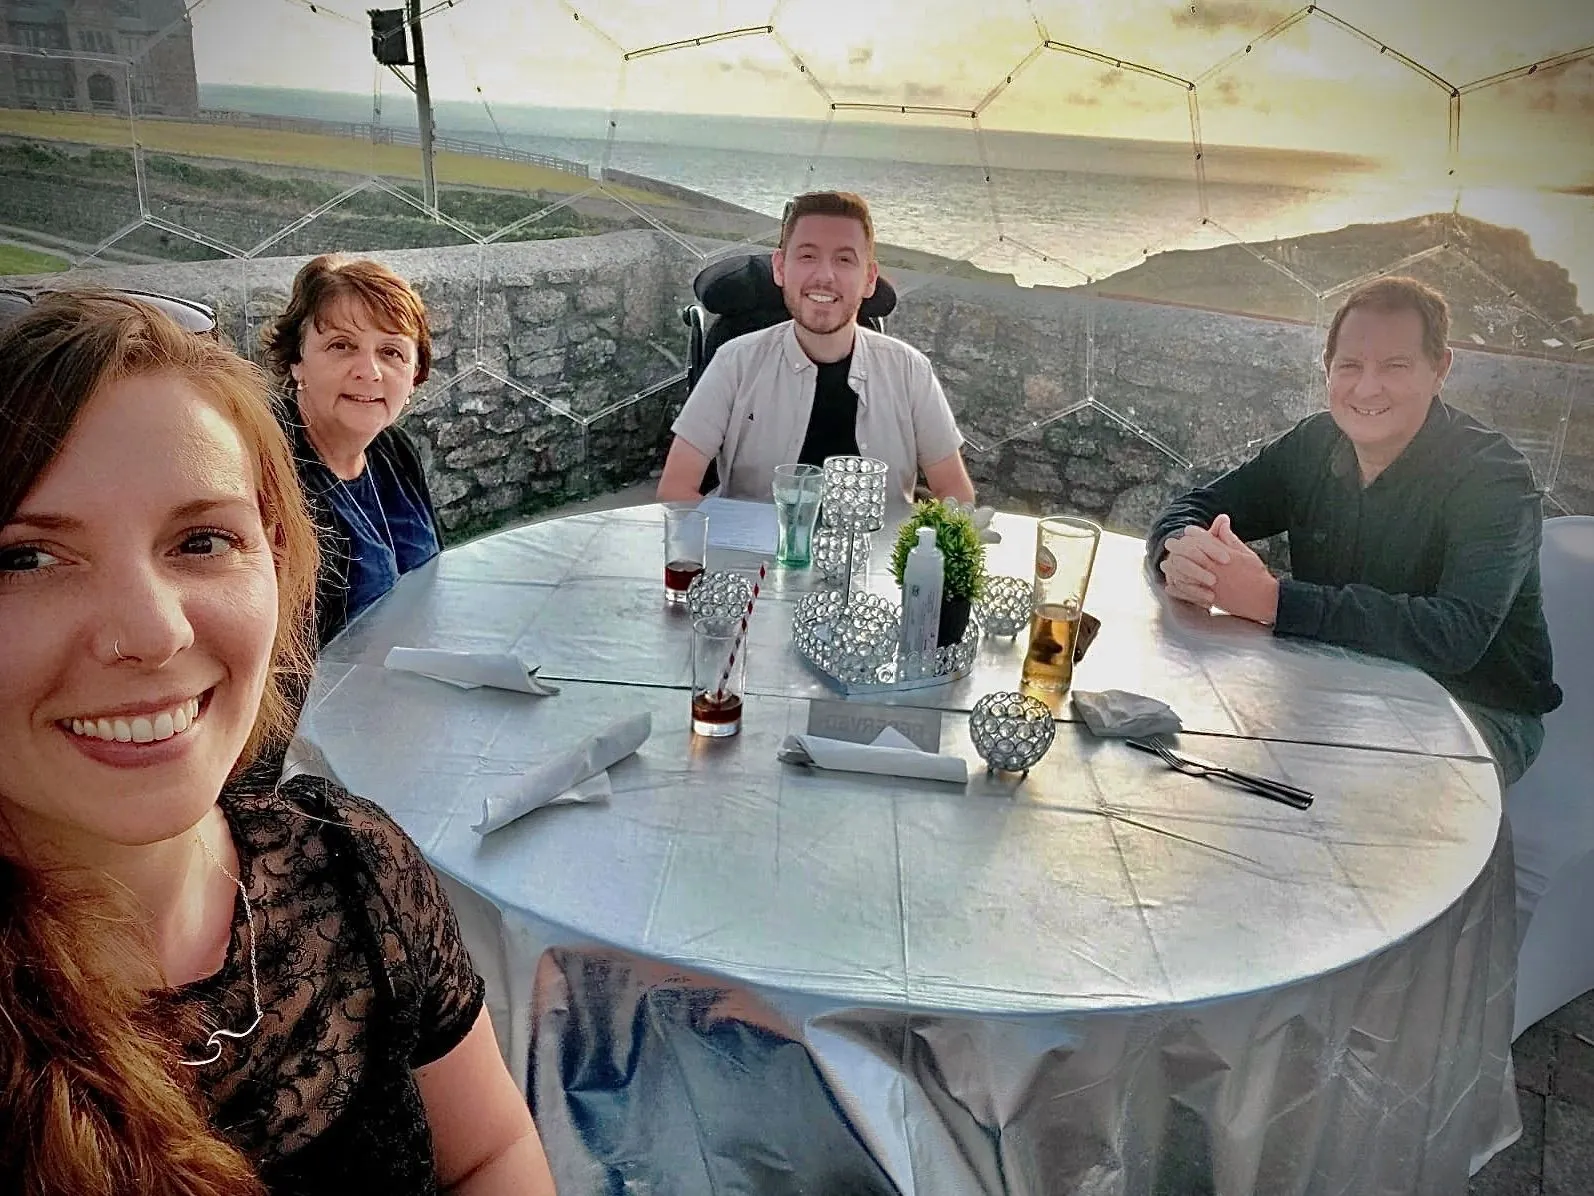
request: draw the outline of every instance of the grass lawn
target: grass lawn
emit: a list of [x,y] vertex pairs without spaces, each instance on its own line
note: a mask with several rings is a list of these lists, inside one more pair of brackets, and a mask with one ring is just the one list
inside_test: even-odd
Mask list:
[[[422,171],[418,147],[372,144],[352,138],[167,120],[137,121],[137,136],[145,151],[336,173],[420,180]],[[440,151],[435,154],[435,172],[439,185],[462,185],[513,191],[547,191],[569,195],[595,186],[594,180],[542,166]],[[0,108],[0,134],[131,150],[135,127],[127,118],[83,113],[54,113]],[[608,189],[627,201],[655,206],[681,206],[680,202],[662,195],[614,185]]]
[[23,275],[63,271],[69,268],[70,263],[67,259],[7,244],[0,243],[0,276]]

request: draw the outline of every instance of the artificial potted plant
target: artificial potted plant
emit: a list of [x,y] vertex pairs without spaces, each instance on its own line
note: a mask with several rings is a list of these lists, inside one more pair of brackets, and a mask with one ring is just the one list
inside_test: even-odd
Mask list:
[[935,529],[937,546],[944,560],[943,591],[937,646],[944,647],[962,640],[973,604],[982,595],[985,578],[985,546],[969,513],[941,501],[920,501],[900,528],[894,545],[891,562],[894,578],[901,586],[908,554],[916,544],[918,528],[929,526]]

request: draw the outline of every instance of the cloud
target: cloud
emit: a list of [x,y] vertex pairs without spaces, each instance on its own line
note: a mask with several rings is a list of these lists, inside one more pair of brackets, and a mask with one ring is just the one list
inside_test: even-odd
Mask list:
[[1075,92],[1070,92],[1065,97],[1069,104],[1076,106],[1095,107],[1101,105],[1101,100],[1098,95]]
[[733,64],[722,60],[718,64],[722,71],[734,70],[747,72],[769,81],[784,81],[799,77],[795,69],[778,65],[743,54]]
[[1196,1],[1171,12],[1171,20],[1176,27],[1211,32],[1238,30],[1253,33],[1262,33],[1288,16],[1292,9],[1243,0],[1215,0],[1205,3]]
[[909,83],[906,89],[904,102],[911,105],[932,106],[950,106],[951,96],[949,91],[944,85]]
[[1243,106],[1247,101],[1246,90],[1237,78],[1224,74],[1216,83],[1201,88],[1201,94],[1211,99],[1218,107],[1234,107]]
[[[1552,68],[1500,85],[1499,90],[1502,95],[1523,103],[1532,111],[1579,116],[1594,116],[1594,59],[1583,59]],[[1489,89],[1476,94],[1480,96],[1489,95]]]
[[967,97],[956,96],[945,84],[925,84],[910,82],[901,84],[861,83],[849,81],[834,93],[838,100],[928,107],[967,107]]
[[1109,89],[1120,85],[1124,80],[1125,72],[1120,68],[1113,68],[1100,73],[1096,79],[1096,85],[1104,89]]
[[864,68],[870,65],[874,57],[874,48],[870,46],[859,46],[849,49],[847,56],[847,65],[852,68]]

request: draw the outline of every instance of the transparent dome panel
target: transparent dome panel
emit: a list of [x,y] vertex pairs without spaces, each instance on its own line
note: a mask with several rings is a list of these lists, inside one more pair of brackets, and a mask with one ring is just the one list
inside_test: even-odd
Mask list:
[[1141,261],[1151,252],[1199,243],[1203,236],[1189,84],[1153,68],[1104,60],[1105,56],[1052,43],[1031,59],[980,108],[979,121],[985,155],[990,166],[997,218],[1003,240],[1030,250],[1035,257],[1063,262],[1069,269],[1054,271],[1033,267],[1017,277],[1021,284],[1071,285],[1079,274],[1093,282]]
[[746,33],[766,33],[773,27],[775,11],[787,6],[772,0],[684,0],[666,5],[647,0],[593,0],[568,4],[566,20],[576,19],[622,54],[635,54],[660,48],[705,44]]
[[[920,280],[910,275],[898,275],[900,301],[887,329],[929,354],[968,445],[968,461],[975,474],[994,471],[1002,444],[1088,401],[1089,327],[1093,305],[1087,292],[1029,292],[1004,283]],[[992,480],[1013,481],[998,472],[991,472]]]
[[439,516],[453,543],[501,525],[533,510],[583,496],[584,429],[578,419],[549,405],[535,391],[476,366],[419,396],[405,424],[428,458],[428,471]]
[[1295,11],[1297,6],[1277,3],[1197,4],[1175,0],[1125,0],[1109,5],[1082,5],[1069,0],[1030,0],[1041,38],[1055,47],[1069,47],[1159,71],[1190,81]]
[[1383,0],[1340,0],[1332,6],[1333,13],[1380,43],[1397,49],[1457,88],[1577,48],[1594,45],[1594,8],[1561,0],[1524,0],[1508,5],[1469,0],[1445,5],[1428,0],[1394,5]]
[[[1239,463],[1258,446],[1323,406],[1321,365],[1322,328],[1314,319],[1253,315],[1242,309],[1202,303],[1178,304],[1114,295],[1108,282],[1098,288],[1092,323],[1090,390],[1092,399],[1125,427],[1161,445],[1186,462],[1214,469]],[[1243,247],[1233,246],[1224,256],[1234,269],[1228,280],[1237,293],[1255,296],[1277,273]],[[1288,296],[1289,279],[1278,292]]]
[[[49,44],[4,55],[17,106],[0,108],[0,185],[5,196],[3,220],[19,243],[9,255],[11,274],[59,271],[69,267],[90,270],[101,265],[142,260],[147,256],[117,247],[143,221],[133,127],[128,107],[128,65],[107,53],[72,55]],[[63,32],[34,38],[25,29],[14,31],[14,37],[49,42],[68,42]],[[90,95],[103,98],[101,103],[90,104]]]
[[817,133],[812,152],[794,191],[845,190],[861,194],[870,204],[881,265],[928,273],[982,276],[968,261],[980,248],[996,243],[999,236],[993,192],[974,118],[931,110],[894,112],[837,103]]
[[[1508,233],[1493,236],[1503,254],[1544,264],[1528,293],[1534,306],[1558,328],[1558,337],[1572,344],[1594,337],[1594,321],[1588,313],[1594,293],[1594,29],[1590,29],[1582,55],[1466,91],[1461,100],[1461,133],[1458,172],[1462,185],[1459,211],[1465,217],[1520,234],[1525,244],[1514,244]],[[1565,280],[1549,278],[1551,269],[1565,270]]]
[[924,0],[907,11],[898,4],[853,5],[842,20],[832,5],[786,3],[777,11],[776,32],[783,45],[789,47],[829,102],[944,111],[969,116],[1039,45],[1038,27],[1023,0],[1000,0],[974,7],[956,0]]
[[[484,36],[481,11],[448,7],[426,17],[423,26],[436,128],[434,173],[440,214],[483,241],[526,241],[590,235],[649,226],[634,195],[602,193],[602,162],[610,131],[609,110],[617,86],[622,56],[591,23],[578,20],[563,5],[539,0],[531,3],[497,7],[491,37]],[[414,102],[391,77],[386,83],[395,103],[414,109]]]
[[[1432,235],[1424,228],[1403,233],[1373,225],[1452,210],[1456,188],[1451,176],[1451,101],[1446,89],[1394,53],[1385,53],[1362,32],[1317,10],[1303,10],[1197,78],[1208,217],[1238,240],[1261,244],[1308,285],[1321,290],[1432,245]],[[1303,241],[1304,237],[1343,230],[1334,240]]]
[[1572,370],[1570,413],[1562,446],[1555,463],[1554,477],[1546,503],[1546,514],[1594,514],[1594,366],[1584,365]]
[[607,190],[627,189],[631,201],[648,219],[708,253],[727,246],[771,246],[777,238],[780,213],[802,171],[803,157],[823,114],[822,100],[788,50],[763,26],[707,25],[700,28],[719,31],[644,45],[626,51],[611,111],[611,128],[601,164]]

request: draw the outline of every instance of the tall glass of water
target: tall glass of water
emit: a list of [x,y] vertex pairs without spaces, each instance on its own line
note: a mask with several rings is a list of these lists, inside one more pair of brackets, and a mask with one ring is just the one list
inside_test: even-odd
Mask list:
[[772,487],[778,526],[777,565],[786,568],[807,568],[812,562],[812,540],[819,513],[824,477],[823,467],[811,464],[783,464],[775,466]]

